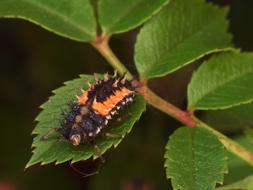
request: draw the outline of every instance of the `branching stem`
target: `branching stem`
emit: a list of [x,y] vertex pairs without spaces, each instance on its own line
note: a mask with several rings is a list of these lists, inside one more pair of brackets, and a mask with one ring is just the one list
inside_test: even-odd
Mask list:
[[[168,102],[163,99],[153,92],[148,86],[147,81],[139,82],[138,92],[143,95],[145,99],[149,104],[172,117],[176,119],[185,125],[189,127],[200,127],[205,128],[211,132],[217,137],[227,150],[231,152],[239,157],[244,160],[252,166],[253,166],[253,153],[249,151],[231,139],[230,139],[221,133],[217,131],[203,122],[196,118],[192,112],[193,111],[185,111],[180,109]],[[92,46],[95,47],[108,62],[111,66],[121,74],[126,74],[128,79],[132,79],[133,77],[131,74],[115,55],[109,46],[109,37],[105,36],[99,36],[95,41],[91,42]]]

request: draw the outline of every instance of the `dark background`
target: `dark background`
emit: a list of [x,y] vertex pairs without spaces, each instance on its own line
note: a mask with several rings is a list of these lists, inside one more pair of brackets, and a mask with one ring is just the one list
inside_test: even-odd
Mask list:
[[[164,159],[163,160],[164,148],[169,134],[182,124],[149,106],[139,122],[135,126],[132,131],[123,141],[117,149],[113,149],[105,154],[106,163],[99,169],[100,174],[84,179],[67,164],[42,166],[35,165],[24,172],[24,167],[31,155],[31,148],[32,139],[31,132],[35,126],[34,118],[40,111],[39,106],[51,95],[51,91],[61,86],[64,81],[71,80],[78,77],[81,73],[91,74],[95,72],[104,73],[108,71],[112,73],[112,69],[95,49],[88,44],[76,42],[53,34],[33,24],[22,20],[10,19],[0,19],[0,190],[47,189],[88,189],[92,190],[109,189],[133,190],[135,186],[139,190],[167,189],[171,186],[166,179],[163,167]],[[230,31],[234,37],[233,41],[236,46],[248,51],[253,51],[253,0],[234,0],[228,1],[215,0],[221,5],[227,5],[231,7],[229,15],[230,25]],[[164,78],[152,80],[150,85],[160,95],[174,104],[183,108],[186,104],[186,88],[192,72],[196,65],[192,64]],[[111,42],[112,48],[127,67],[135,73],[133,58],[133,49],[138,29],[127,33],[114,36]],[[100,162],[87,161],[79,163],[75,166],[82,171],[90,172],[95,171]]]

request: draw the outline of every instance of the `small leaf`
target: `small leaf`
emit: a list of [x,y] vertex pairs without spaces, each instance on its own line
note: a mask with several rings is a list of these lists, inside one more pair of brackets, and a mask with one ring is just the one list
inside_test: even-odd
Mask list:
[[[72,162],[76,162],[81,160],[85,160],[95,155],[96,151],[92,145],[80,145],[76,147],[74,146],[68,141],[56,133],[55,135],[46,140],[42,140],[41,137],[47,133],[51,129],[58,128],[61,126],[60,124],[63,119],[62,112],[69,110],[68,104],[76,99],[75,95],[80,95],[80,88],[87,89],[88,87],[87,82],[94,82],[94,77],[87,75],[81,75],[80,79],[74,79],[76,80],[66,82],[64,87],[61,87],[53,91],[55,95],[49,98],[49,100],[40,107],[44,110],[37,116],[36,120],[38,123],[34,129],[33,134],[37,135],[34,139],[32,147],[34,147],[32,158],[31,158],[26,167],[26,168],[31,166],[37,163],[46,164],[53,162],[57,164],[72,160]],[[143,98],[138,95],[135,99],[134,103],[126,109],[124,115],[127,111],[132,114],[125,120],[107,128],[108,132],[125,136],[132,128],[134,124],[140,117],[142,113],[145,109],[145,102]],[[96,140],[96,144],[100,147],[101,153],[103,153],[112,146],[116,147],[120,143],[122,139],[102,137],[98,137]]]
[[103,32],[109,35],[116,33],[119,33],[127,31],[138,26],[144,22],[157,12],[158,12],[163,5],[169,2],[169,0],[141,0],[104,0],[102,1],[98,1],[98,11],[99,19]]
[[208,4],[203,0],[174,0],[165,7],[142,28],[138,36],[135,48],[135,61],[139,74],[144,78],[152,78],[166,75],[202,57],[207,54],[224,50],[231,46],[230,42],[231,36],[227,33],[228,23],[226,20],[227,13],[227,9],[222,9],[210,4]]
[[165,158],[166,158],[165,164],[167,177],[172,179],[172,185],[174,190],[214,190],[216,183],[223,183],[224,173],[227,172],[226,156],[226,152],[223,146],[216,137],[211,133],[205,129],[201,128],[189,128],[183,127],[178,129],[174,133],[170,138],[166,148]]
[[189,85],[188,91],[189,107],[192,109],[223,109],[253,101],[253,90],[252,86],[253,80],[253,55],[249,53],[229,52],[225,52],[227,53],[222,53],[213,57],[201,65],[197,72],[193,76],[191,81]]
[[66,0],[56,0],[58,1],[50,0],[0,0],[0,17],[13,18],[19,18],[27,20],[39,25],[48,30],[57,34],[74,40],[81,41],[89,41],[96,37],[96,23],[92,7],[89,0],[76,0],[72,1]]
[[247,126],[243,126],[243,130],[245,135],[249,140],[252,144],[253,142],[253,131],[252,127]]
[[201,119],[205,122],[209,124],[211,126],[225,133],[230,132],[234,132],[240,130],[245,126],[253,126],[253,118],[252,120],[253,112],[253,103],[249,103],[251,104],[244,104],[227,109],[223,110],[209,110],[207,111],[203,114],[201,114]]
[[[240,158],[236,155],[232,153],[228,152],[228,163],[229,173],[225,177],[224,183],[226,184],[230,184],[240,180],[248,176],[253,174],[253,167],[251,166],[246,162],[242,159]],[[234,141],[251,153],[253,153],[253,148],[252,144],[249,140],[249,139],[244,136],[237,135],[233,140]]]
[[224,186],[219,188],[216,188],[216,190],[252,190],[253,188],[253,175],[251,176],[249,176],[242,180],[229,185]]

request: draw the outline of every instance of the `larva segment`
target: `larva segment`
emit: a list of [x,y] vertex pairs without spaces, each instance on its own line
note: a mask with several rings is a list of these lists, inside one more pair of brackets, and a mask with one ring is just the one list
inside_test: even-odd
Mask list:
[[82,95],[81,96],[77,96],[77,101],[79,105],[85,105],[88,99],[88,91],[83,91],[85,90],[81,89]]
[[96,99],[95,99],[92,105],[92,107],[95,111],[103,116],[106,116],[109,112],[110,110],[102,103],[96,101]]
[[95,99],[92,105],[92,107],[95,111],[104,116],[108,115],[111,111],[111,110],[115,108],[116,105],[120,103],[123,99],[133,93],[135,93],[134,92],[124,87],[115,92],[114,95],[112,95],[106,99],[107,100],[102,103],[101,102],[97,102]]
[[80,144],[88,144],[93,143],[95,139],[108,124],[108,120],[113,119],[113,116],[119,113],[120,110],[124,109],[127,105],[131,104],[136,93],[135,88],[131,81],[127,80],[125,76],[121,77],[115,71],[114,76],[110,77],[106,72],[103,79],[99,80],[96,76],[96,82],[93,84],[88,83],[88,89],[86,90],[81,89],[82,94],[79,96],[77,96],[77,101],[70,103],[70,112],[64,113],[64,120],[61,126],[62,127],[57,130],[74,145],[76,146]]

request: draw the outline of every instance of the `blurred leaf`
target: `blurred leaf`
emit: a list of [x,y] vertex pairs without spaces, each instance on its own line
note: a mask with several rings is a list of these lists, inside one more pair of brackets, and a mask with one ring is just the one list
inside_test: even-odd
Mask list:
[[66,0],[59,0],[55,1],[51,0],[0,0],[0,17],[11,18],[21,18],[32,22],[48,30],[57,34],[74,40],[81,41],[89,41],[96,37],[96,23],[92,7],[89,0],[76,0],[72,1]]
[[202,0],[174,0],[165,7],[142,28],[138,36],[135,48],[135,61],[138,71],[143,78],[152,78],[166,75],[202,57],[207,54],[214,52],[222,51],[232,45],[230,43],[231,37],[227,32],[228,23],[226,22],[227,9],[221,9]]
[[189,107],[192,109],[223,109],[242,104],[246,103],[250,103],[253,99],[253,90],[252,86],[253,80],[253,55],[248,53],[230,52],[225,52],[227,53],[222,53],[211,58],[208,61],[204,62],[194,74],[191,81],[189,85],[188,91]]
[[161,9],[161,7],[170,1],[170,0],[142,0],[103,0],[98,2],[98,9],[99,19],[103,32],[110,35],[111,34],[124,32],[129,30],[138,26],[144,22]]
[[[63,119],[62,112],[68,109],[68,103],[76,100],[75,95],[80,93],[80,88],[87,89],[88,87],[87,82],[94,82],[94,77],[87,75],[82,75],[81,78],[70,81],[65,83],[65,86],[53,91],[55,95],[49,98],[47,102],[40,107],[44,109],[43,110],[36,119],[39,122],[32,133],[38,135],[34,138],[33,145],[34,148],[32,157],[26,167],[29,167],[37,163],[46,164],[53,162],[57,164],[72,160],[72,162],[76,162],[81,160],[85,160],[96,154],[95,148],[91,145],[80,145],[76,147],[74,146],[68,141],[62,138],[53,137],[46,140],[41,140],[41,137],[47,133],[50,129],[57,128],[61,126],[60,124]],[[130,131],[134,124],[140,117],[142,113],[145,109],[145,101],[141,96],[137,96],[133,104],[126,111],[131,113],[131,116],[125,121],[114,126],[109,126],[106,130],[112,133],[117,134],[124,136]],[[112,146],[116,147],[120,143],[122,139],[109,138],[103,137],[99,137],[96,139],[96,143],[101,150],[101,153],[103,153]],[[55,135],[59,136],[58,134]]]
[[205,112],[203,116],[201,116],[201,119],[213,127],[224,132],[233,132],[239,129],[241,130],[243,126],[253,126],[253,116],[252,118],[253,112],[253,104],[251,103],[249,104],[245,104],[227,109],[223,110],[210,110]]
[[251,127],[247,126],[243,126],[243,130],[245,135],[251,142],[252,144],[253,140],[253,129]]
[[253,176],[250,176],[240,181],[234,183],[230,185],[228,185],[218,188],[215,189],[218,190],[252,190],[253,188]]
[[201,128],[188,128],[184,127],[177,129],[174,133],[170,138],[166,148],[165,158],[166,158],[165,164],[167,176],[169,178],[171,178],[174,190],[214,190],[216,183],[223,183],[224,173],[227,172],[226,156],[226,152],[223,146],[216,137],[211,133],[205,129]]
[[[229,173],[226,175],[225,176],[224,184],[227,185],[243,179],[247,176],[253,174],[253,168],[246,162],[240,158],[238,156],[228,152],[228,158],[229,156],[228,163]],[[244,136],[240,136],[232,139],[251,152],[253,152],[253,148],[252,144],[249,140],[249,139]]]

